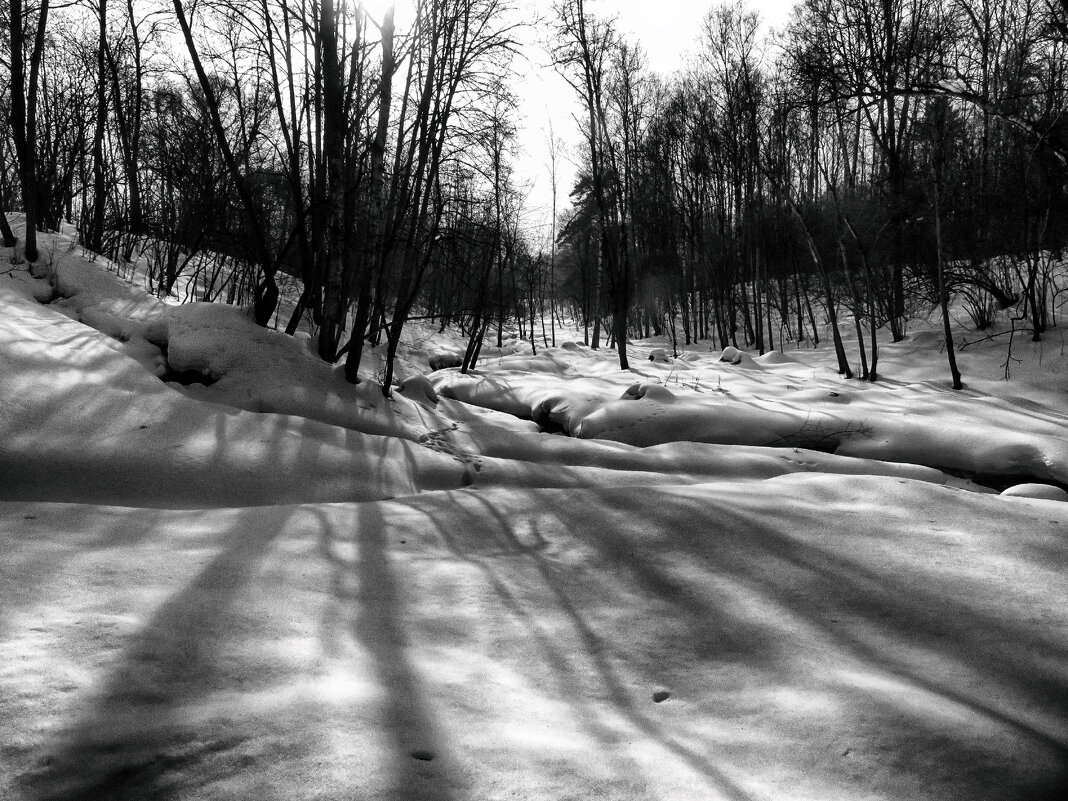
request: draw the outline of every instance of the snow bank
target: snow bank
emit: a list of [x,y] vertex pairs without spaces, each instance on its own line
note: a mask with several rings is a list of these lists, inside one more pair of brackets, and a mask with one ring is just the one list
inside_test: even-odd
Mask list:
[[[118,308],[117,301],[100,288],[108,283],[89,280],[62,309],[39,305],[28,292],[1,288],[0,363],[6,379],[0,390],[0,497],[180,507],[377,499],[458,486],[643,486],[771,476],[801,470],[886,470],[848,460],[837,466],[800,459],[694,451],[670,458],[631,447],[615,448],[538,434],[536,425],[443,398],[434,403],[434,385],[424,376],[408,379],[391,402],[365,387],[349,387],[307,350],[307,342],[254,327],[238,309],[202,304],[171,308],[133,292],[132,317],[97,317],[110,330],[157,340],[162,367],[151,370],[128,354],[125,344],[69,317],[103,307]],[[211,386],[164,383],[178,372],[202,376]],[[639,394],[665,402],[672,392],[654,383]],[[273,406],[293,409],[306,396],[307,416],[267,411]],[[546,415],[565,419],[570,412],[546,398]],[[939,474],[912,470],[908,476],[941,481]],[[362,432],[356,427],[384,431],[387,435]],[[291,385],[295,375],[304,378],[304,386]],[[348,426],[329,425],[332,418]]]
[[1050,500],[1068,503],[1068,492],[1061,488],[1046,484],[1026,483],[1012,486],[1002,491],[1001,496],[1006,497],[1013,497]]
[[[568,374],[519,373],[487,367],[476,376],[435,375],[434,384],[440,394],[541,422],[550,421],[559,429],[582,438],[608,439],[640,446],[687,441],[722,444],[808,448],[849,456],[915,464],[981,477],[1024,476],[1068,484],[1068,439],[1065,435],[1067,416],[1062,411],[1029,401],[1024,409],[1012,399],[996,398],[974,390],[955,393],[931,383],[904,384],[888,380],[875,385],[826,376],[795,359],[779,357],[722,362],[722,357],[690,355],[684,376],[675,372],[675,366],[646,362],[643,368],[611,373],[599,359],[588,372],[577,364],[584,354],[572,351]],[[645,379],[635,385],[635,373]]]
[[327,797],[484,799],[529,798],[690,801],[696,798],[982,801],[1058,798],[1065,788],[1068,593],[1068,542],[1048,503],[1021,503],[900,479],[805,476],[753,483],[617,490],[478,490],[425,494],[391,502],[178,512],[47,504],[0,504],[0,599],[5,662],[0,668],[0,796],[18,798],[258,798],[294,801]]
[[193,400],[147,372],[141,364],[112,347],[109,337],[0,287],[0,299],[5,311],[0,323],[0,487],[2,497],[98,502],[109,500],[141,505],[206,506],[241,502],[256,504],[304,500],[367,500],[406,495],[424,488],[461,487],[463,468],[453,460],[401,439],[372,436],[286,415],[250,413]]
[[37,280],[17,269],[0,277],[0,549],[0,799],[102,798],[443,799],[567,798],[948,801],[1059,799],[1068,789],[1067,521],[1051,487],[1016,486],[1000,498],[924,465],[949,464],[976,471],[1063,474],[1064,387],[1022,399],[1034,385],[970,384],[968,393],[950,393],[936,383],[921,338],[884,347],[887,381],[874,386],[837,378],[825,349],[727,361],[696,349],[668,363],[640,357],[657,343],[636,345],[633,370],[618,371],[613,353],[570,344],[533,355],[497,352],[472,375],[417,373],[450,344],[431,330],[406,343],[402,387],[387,402],[371,381],[353,388],[314,356],[311,340],[258,329],[238,310],[195,305],[171,310],[69,254],[53,273]]

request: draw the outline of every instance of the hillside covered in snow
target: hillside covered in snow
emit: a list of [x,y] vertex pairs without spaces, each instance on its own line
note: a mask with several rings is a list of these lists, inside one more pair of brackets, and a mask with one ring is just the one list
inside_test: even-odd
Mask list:
[[1014,379],[1004,381],[1005,340],[977,342],[959,353],[966,389],[950,390],[936,326],[915,320],[905,341],[883,346],[880,382],[842,380],[827,348],[786,347],[761,356],[697,344],[673,359],[665,341],[633,342],[631,370],[620,371],[613,353],[569,342],[536,351],[518,340],[468,374],[428,368],[433,357],[463,346],[429,328],[404,350],[392,399],[376,386],[374,353],[365,358],[366,381],[354,386],[315,356],[312,339],[257,327],[241,309],[216,304],[167,305],[70,249],[45,270],[4,264],[0,283],[0,799],[620,799],[1030,799],[1052,801],[1068,794],[1068,369],[1060,328],[1038,343],[1016,341]]

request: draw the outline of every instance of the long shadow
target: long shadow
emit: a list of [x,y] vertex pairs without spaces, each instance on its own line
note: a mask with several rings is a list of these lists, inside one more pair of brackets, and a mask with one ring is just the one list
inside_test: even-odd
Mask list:
[[[325,628],[330,629],[347,618],[351,621],[351,637],[369,653],[384,694],[381,711],[381,727],[391,755],[388,767],[390,778],[386,798],[398,801],[450,801],[460,778],[455,760],[447,748],[433,711],[429,693],[409,655],[410,639],[405,616],[405,599],[388,552],[389,523],[380,503],[365,503],[357,506],[357,520],[349,538],[341,537],[327,520],[322,520],[320,550],[332,569],[331,589],[342,610],[356,608],[353,615],[339,614],[337,620],[325,622]],[[338,557],[338,546],[351,547],[356,555],[355,563]]]
[[[718,523],[714,548],[692,536],[679,536],[671,550],[747,586],[789,617],[799,618],[875,671],[895,675],[907,683],[1009,730],[1066,767],[1047,776],[1035,776],[1029,787],[1006,788],[1004,798],[1050,799],[1068,797],[1068,742],[1030,722],[1025,714],[995,701],[979,687],[964,680],[951,683],[947,676],[925,672],[910,656],[918,646],[939,654],[951,674],[960,668],[980,675],[1010,677],[999,681],[1006,689],[1063,719],[1068,718],[1068,683],[1063,665],[1068,663],[1068,646],[1049,637],[1029,642],[1009,624],[961,599],[884,571],[876,571],[858,560],[786,533],[791,525],[802,531],[820,529],[820,519],[799,521],[796,509],[778,527],[754,523],[752,518],[712,499],[687,500],[664,515],[666,531],[692,532],[693,520],[708,519],[711,511]],[[636,550],[632,541],[615,533],[612,526],[596,526],[584,531],[605,557],[623,564],[643,587],[689,605],[658,566],[658,553]],[[955,625],[971,620],[977,626],[960,632]],[[982,629],[985,638],[968,637],[969,630]],[[924,720],[913,715],[915,726],[924,726]],[[627,499],[620,498],[620,508],[627,508]]]
[[[557,642],[546,632],[537,616],[509,586],[502,574],[506,572],[493,566],[493,560],[472,552],[450,526],[441,524],[427,512],[431,527],[441,536],[445,546],[452,556],[478,569],[506,611],[521,624],[524,636],[536,642],[562,691],[566,691],[572,699],[571,705],[576,713],[576,721],[598,742],[611,743],[618,739],[618,733],[603,721],[599,711],[583,692],[576,692],[576,672],[574,664],[574,654],[568,653],[563,645]],[[606,752],[605,757],[609,759],[613,773],[627,780],[630,786],[637,786],[642,778],[641,767],[631,758]],[[514,537],[502,538],[500,551],[490,556],[512,556],[536,550],[516,542]],[[611,681],[608,685],[617,696],[621,690],[617,683]]]
[[[836,510],[812,502],[803,509],[775,511],[765,497],[748,499],[761,507],[755,516],[713,496],[637,497],[626,491],[615,491],[614,513],[568,533],[593,546],[610,573],[676,611],[672,616],[693,635],[677,645],[700,658],[709,658],[709,630],[716,634],[716,654],[756,675],[787,676],[798,670],[797,681],[811,670],[793,649],[802,642],[823,643],[845,656],[859,670],[898,678],[901,682],[997,728],[1038,755],[1044,767],[1025,777],[1019,770],[1011,774],[1018,786],[1001,788],[1003,798],[1050,801],[1068,796],[1068,773],[1055,765],[1068,766],[1068,742],[1025,710],[1013,708],[1015,698],[1052,720],[1068,718],[1068,645],[1056,639],[1055,630],[1021,630],[1011,618],[976,603],[967,584],[942,588],[923,571],[898,573],[836,538],[823,542],[817,533]],[[497,574],[509,564],[531,564],[568,618],[615,707],[638,729],[655,738],[710,778],[722,779],[722,772],[705,755],[674,741],[631,700],[610,656],[617,643],[605,639],[597,623],[589,620],[592,589],[575,583],[574,566],[557,562],[538,531],[517,538],[514,524],[519,513],[560,509],[564,521],[578,520],[565,492],[536,491],[530,508],[504,510],[474,493],[463,493],[463,507],[480,506],[480,512],[471,511],[471,531],[488,531],[478,520],[492,519],[492,544],[463,533],[445,536],[450,551],[482,568],[507,607],[525,621],[536,621],[537,610],[525,610],[509,590],[510,580]],[[939,742],[947,722],[935,711],[923,714],[902,698],[856,689],[856,703],[884,707],[895,718],[916,727],[916,742]],[[951,752],[964,759],[956,771],[987,771],[1004,757],[1000,745],[963,738],[954,738]],[[758,621],[730,607],[730,592],[717,593],[708,583],[735,587],[772,614]],[[923,755],[901,740],[901,768]],[[546,661],[558,671],[571,670],[568,658],[557,653]],[[642,521],[655,522],[656,532],[647,538],[634,536]],[[889,530],[916,523],[913,517],[886,522]],[[926,653],[939,655],[934,669],[915,657]],[[694,567],[693,574],[678,574],[679,563]],[[731,639],[745,638],[744,647],[730,648]],[[837,682],[833,675],[809,680]]]
[[[13,502],[2,510],[8,519],[0,520],[0,596],[0,638],[13,631],[15,619],[25,610],[36,607],[47,600],[53,582],[72,569],[72,563],[85,564],[85,550],[102,551],[138,546],[166,517],[158,510],[140,510],[135,516],[129,509],[99,509],[94,517],[98,527],[86,531],[84,518],[78,508],[65,504],[59,505]],[[102,560],[89,556],[90,563],[96,565]]]
[[[583,647],[587,659],[592,663],[613,707],[633,727],[676,756],[693,770],[706,777],[722,797],[736,801],[747,801],[751,797],[705,753],[680,742],[669,733],[660,722],[640,709],[609,657],[615,647],[621,647],[619,643],[610,642],[598,634],[580,600],[576,600],[567,589],[569,583],[561,571],[566,569],[555,565],[546,555],[547,538],[535,529],[525,538],[534,540],[534,545],[519,540],[514,529],[514,520],[497,507],[472,492],[471,502],[482,507],[482,515],[472,515],[472,527],[478,526],[478,520],[488,518],[494,521],[492,528],[503,551],[523,558],[525,563],[534,567],[542,583],[555,599],[557,608],[567,616]],[[572,661],[555,646],[542,641],[551,662],[568,678]],[[541,508],[551,509],[558,504],[549,491],[535,492],[535,498],[545,498]],[[602,742],[608,739],[608,728],[587,721],[596,734],[602,735]],[[662,589],[671,586],[666,577],[658,584]],[[457,554],[462,547],[454,541],[450,547]],[[683,594],[671,591],[672,598],[680,598]],[[523,614],[529,620],[534,620],[535,614]],[[504,586],[502,581],[494,581],[494,587]],[[704,611],[714,613],[716,609],[701,607]],[[502,596],[514,603],[506,591]],[[480,565],[488,572],[493,572],[487,565]]]
[[[242,626],[234,604],[257,574],[258,567],[280,530],[264,525],[269,516],[241,516],[227,536],[230,541],[187,585],[160,606],[148,624],[125,649],[92,707],[73,727],[59,733],[47,747],[38,767],[18,778],[28,798],[38,801],[99,801],[103,799],[179,799],[192,788],[184,785],[195,775],[197,783],[227,777],[247,768],[246,758],[236,752],[243,740],[238,728],[225,722],[179,720],[178,708],[243,680],[226,666],[225,651],[228,641]],[[196,762],[194,771],[180,770]]]
[[[854,629],[828,623],[850,616],[868,623],[867,630],[896,634],[913,645],[930,646],[961,663],[1000,670],[1019,679],[1050,708],[1060,708],[1068,718],[1068,643],[1052,637],[1031,641],[1032,649],[1000,647],[1007,643],[1021,644],[1024,634],[990,611],[983,611],[967,599],[883,569],[878,571],[856,558],[811,540],[789,535],[789,522],[784,516],[780,526],[754,525],[752,518],[717,503],[716,514],[725,532],[745,532],[744,544],[731,533],[713,555],[692,547],[693,541],[681,537],[676,546],[689,552],[693,560],[710,559],[763,594],[799,615],[809,608],[820,612],[808,621],[836,639],[847,639],[854,648],[867,650],[866,655],[904,664],[900,653],[882,653],[876,641],[863,641]],[[986,701],[976,698],[969,701],[975,707],[1043,740],[1052,747],[1066,748],[1005,713],[996,713]],[[981,625],[986,636],[982,641],[963,637],[957,627],[958,622],[971,620]],[[694,501],[683,501],[682,506],[692,505],[694,515],[709,513]],[[798,526],[799,530],[818,530],[819,521],[814,519]],[[1068,562],[1068,543],[1059,555],[1058,563]],[[1048,667],[1039,667],[1034,658],[1041,653]],[[655,557],[639,562],[647,570]],[[611,542],[602,543],[606,551],[614,548]],[[923,684],[927,677],[916,675],[915,680]],[[795,509],[788,520],[796,521]]]

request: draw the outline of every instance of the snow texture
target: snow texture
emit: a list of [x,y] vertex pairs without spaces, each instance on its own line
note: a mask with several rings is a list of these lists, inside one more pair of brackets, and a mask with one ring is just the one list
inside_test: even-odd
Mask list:
[[68,251],[43,278],[12,268],[0,282],[0,799],[480,799],[901,799],[1061,799],[1068,790],[1068,542],[1068,451],[1063,359],[1010,382],[995,381],[1002,352],[977,348],[961,353],[968,389],[947,390],[936,342],[923,331],[882,349],[883,381],[873,385],[839,378],[827,349],[715,354],[702,345],[669,359],[664,342],[634,343],[633,370],[619,371],[610,353],[571,343],[532,354],[492,350],[474,373],[429,369],[436,356],[461,350],[430,331],[412,336],[401,384],[387,401],[371,376],[355,387],[314,357],[314,339],[259,329],[242,310],[205,304],[171,307]]

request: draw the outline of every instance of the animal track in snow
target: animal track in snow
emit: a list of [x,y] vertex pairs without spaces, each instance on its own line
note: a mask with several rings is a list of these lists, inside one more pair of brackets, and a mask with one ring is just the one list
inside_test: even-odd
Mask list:
[[441,429],[429,431],[419,437],[419,443],[427,448],[450,456],[466,467],[461,485],[470,486],[474,478],[472,470],[476,473],[481,472],[482,462],[478,454],[465,452],[458,449],[451,439],[451,433],[460,429],[459,423],[455,423]]

